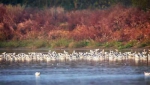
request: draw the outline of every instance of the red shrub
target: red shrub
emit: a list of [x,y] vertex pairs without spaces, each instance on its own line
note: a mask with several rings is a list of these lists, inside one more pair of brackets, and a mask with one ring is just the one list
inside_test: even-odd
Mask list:
[[91,39],[95,40],[99,42],[114,41],[122,41],[139,40],[150,39],[150,12],[148,11],[146,12],[136,8],[130,7],[129,8],[119,5],[113,6],[107,9],[103,10],[80,10],[66,11],[62,8],[60,7],[54,8],[50,8],[42,10],[29,8],[24,8],[18,5],[19,6],[15,6],[7,5],[9,6],[0,5],[0,36],[4,36],[0,38],[0,40],[23,39],[39,38],[37,39],[46,38],[50,39],[63,38],[69,38],[77,40],[87,39]]

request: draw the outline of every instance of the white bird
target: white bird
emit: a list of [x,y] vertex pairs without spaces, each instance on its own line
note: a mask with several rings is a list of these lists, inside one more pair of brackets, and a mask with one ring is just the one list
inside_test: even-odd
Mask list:
[[35,76],[40,76],[40,72],[35,72]]
[[150,72],[144,72],[145,77],[146,76],[150,76]]

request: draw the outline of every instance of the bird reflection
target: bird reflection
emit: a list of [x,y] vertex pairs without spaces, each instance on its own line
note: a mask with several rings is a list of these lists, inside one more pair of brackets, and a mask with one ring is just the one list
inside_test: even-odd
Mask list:
[[40,76],[35,76],[36,81],[36,85],[42,85],[40,82]]

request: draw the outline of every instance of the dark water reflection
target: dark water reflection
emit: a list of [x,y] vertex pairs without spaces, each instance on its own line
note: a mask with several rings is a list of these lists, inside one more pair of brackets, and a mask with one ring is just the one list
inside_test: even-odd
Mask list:
[[[150,79],[149,77],[145,77],[143,73],[145,71],[150,71],[149,63],[146,61],[140,61],[136,62],[132,60],[116,61],[115,62],[111,61],[112,62],[106,61],[96,61],[98,62],[92,61],[82,61],[84,60],[76,61],[51,61],[47,62],[43,61],[34,61],[30,62],[24,61],[25,62],[15,61],[4,61],[4,60],[0,62],[0,85],[111,85],[150,85]],[[41,76],[37,77],[34,76],[34,73],[38,71],[41,72]]]

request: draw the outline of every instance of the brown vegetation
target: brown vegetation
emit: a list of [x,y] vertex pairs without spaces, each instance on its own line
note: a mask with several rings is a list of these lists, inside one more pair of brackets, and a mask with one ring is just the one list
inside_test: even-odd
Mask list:
[[135,8],[131,7],[127,8],[121,5],[116,5],[104,10],[79,10],[65,11],[62,7],[52,8],[42,10],[30,8],[25,8],[18,5],[19,6],[3,5],[1,3],[0,8],[0,40],[17,40],[38,39],[43,39],[52,40],[62,38],[77,40],[93,40],[99,42],[105,42],[116,41],[127,42],[133,40],[141,41],[146,40],[150,40],[150,11],[144,11],[137,8]]

